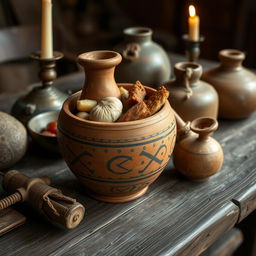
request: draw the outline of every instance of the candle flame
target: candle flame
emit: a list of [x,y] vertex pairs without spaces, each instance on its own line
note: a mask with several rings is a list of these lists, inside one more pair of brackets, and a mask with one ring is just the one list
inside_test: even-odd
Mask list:
[[194,6],[193,5],[189,5],[189,16],[191,17],[195,17],[196,15],[196,11]]

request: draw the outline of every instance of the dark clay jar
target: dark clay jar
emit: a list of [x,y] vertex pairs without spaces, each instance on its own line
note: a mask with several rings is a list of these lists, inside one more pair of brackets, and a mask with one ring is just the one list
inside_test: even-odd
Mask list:
[[202,73],[202,68],[200,64],[189,62],[182,62],[175,64],[174,69],[175,79],[171,81],[166,83],[165,85],[170,92],[169,100],[171,105],[175,111],[179,114],[184,121],[191,121],[197,118],[202,117],[209,117],[216,118],[218,111],[218,97],[217,93],[213,87],[209,84],[200,80]]
[[140,27],[132,27],[124,30],[124,41],[115,47],[114,46],[114,50],[118,52],[122,55],[123,59],[121,63],[117,68],[115,73],[116,81],[121,83],[125,82],[133,83],[138,79],[142,84],[146,84],[154,87],[160,85],[169,79],[171,71],[170,62],[168,57],[166,53],[161,46],[152,41],[152,30],[148,28]]
[[245,54],[237,50],[227,49],[219,52],[219,57],[221,64],[217,67],[208,71],[203,74],[202,79],[212,84],[217,91],[219,95],[219,117],[223,118],[232,119],[240,119],[246,117],[256,110],[256,76],[251,72],[242,66],[242,63],[245,58]]

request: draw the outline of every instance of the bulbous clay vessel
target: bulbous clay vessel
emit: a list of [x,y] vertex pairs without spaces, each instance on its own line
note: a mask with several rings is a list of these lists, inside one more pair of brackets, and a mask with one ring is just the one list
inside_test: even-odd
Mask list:
[[251,72],[243,67],[242,63],[245,58],[245,54],[237,50],[227,49],[219,52],[219,58],[221,62],[220,66],[204,73],[202,79],[210,83],[214,86],[217,91],[219,95],[219,117],[223,118],[232,119],[240,119],[246,117],[256,110],[256,76]]
[[24,156],[26,152],[28,143],[27,132],[24,126],[18,120],[4,112],[0,112],[0,170],[2,170],[10,167],[20,160]]
[[199,118],[192,121],[189,128],[189,123],[185,124],[178,116],[177,121],[178,127],[182,127],[178,131],[179,135],[179,139],[175,146],[173,158],[176,169],[186,177],[191,180],[199,182],[208,180],[209,177],[214,174],[220,170],[222,165],[224,156],[223,151],[219,143],[209,135],[217,129],[218,125],[216,119],[205,117]]
[[114,74],[115,67],[121,62],[122,58],[120,54],[116,52],[110,51],[93,51],[87,52],[82,54],[78,56],[78,61],[83,67],[85,71],[86,76],[86,80],[81,94],[81,99],[92,99],[98,101],[106,97],[120,97],[120,92],[115,81]]
[[[125,122],[119,122],[113,123],[84,120],[74,115],[77,101],[81,95],[81,91],[69,97],[65,102],[60,113],[58,123],[58,139],[61,151],[66,162],[71,170],[85,187],[90,195],[96,199],[108,202],[124,202],[136,199],[141,196],[147,191],[148,187],[160,174],[168,162],[172,153],[175,142],[176,134],[176,121],[168,100],[164,105],[157,113],[147,118],[140,120]],[[95,91],[99,91],[97,79],[104,80],[108,76],[98,76],[94,73],[95,77],[93,77]],[[147,93],[151,93],[154,89],[145,86]],[[126,89],[133,84],[119,84]],[[107,63],[109,61],[109,56],[105,55]],[[102,66],[105,60],[101,58]],[[92,98],[96,99],[92,92]],[[110,72],[107,69],[103,72]],[[108,80],[104,82],[108,85]]]
[[200,64],[189,62],[182,62],[175,64],[174,69],[175,79],[165,84],[165,85],[170,92],[169,100],[173,109],[180,115],[183,120],[187,121],[191,121],[199,117],[208,116],[213,118],[217,118],[218,108],[218,97],[217,93],[213,87],[209,84],[200,80],[202,73],[202,68]]
[[[141,120],[126,122],[107,123],[83,120],[74,115],[76,101],[79,99],[81,91],[69,97],[64,104],[59,117],[58,124],[58,139],[63,156],[67,164],[71,170],[85,187],[90,195],[98,200],[117,203],[124,202],[136,199],[144,194],[147,190],[149,185],[158,177],[165,167],[168,162],[175,143],[176,133],[176,124],[173,112],[168,101],[165,104],[161,110],[152,116]],[[129,84],[119,84],[127,89]],[[147,92],[154,89],[146,88]]]
[[132,27],[124,30],[124,41],[120,44],[113,48],[122,55],[123,59],[121,64],[117,67],[116,74],[116,80],[121,83],[125,82],[134,83],[137,79],[143,84],[151,86],[157,86],[168,80],[170,77],[171,70],[169,58],[166,53],[161,46],[152,41],[152,30],[148,28],[144,27]]

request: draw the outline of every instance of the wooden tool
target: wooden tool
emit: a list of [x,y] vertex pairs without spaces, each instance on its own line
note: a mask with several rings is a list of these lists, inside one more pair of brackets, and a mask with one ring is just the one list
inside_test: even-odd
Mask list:
[[65,196],[57,189],[49,186],[51,180],[47,177],[35,178],[30,178],[19,172],[14,170],[12,170],[3,175],[3,186],[6,191],[12,193],[11,195],[1,200],[0,201],[0,212],[10,206],[18,202],[26,202],[30,205],[36,210],[40,213],[48,218],[52,222],[60,225],[66,228],[71,229],[76,227],[82,220],[84,216],[85,211],[84,206],[77,202],[75,199]]

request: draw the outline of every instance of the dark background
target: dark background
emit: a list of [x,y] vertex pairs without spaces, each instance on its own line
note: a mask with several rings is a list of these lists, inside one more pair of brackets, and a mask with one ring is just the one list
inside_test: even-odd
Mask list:
[[[181,36],[187,32],[188,4],[194,4],[200,17],[201,24],[200,29],[201,33],[206,39],[201,48],[201,58],[217,60],[218,51],[225,48],[235,48],[246,52],[247,56],[245,66],[255,69],[256,63],[256,0],[250,0],[166,0],[53,0],[54,6],[54,23],[55,49],[65,52],[66,60],[59,64],[58,75],[66,74],[78,70],[75,61],[78,54],[89,50],[104,49],[110,49],[122,39],[122,29],[132,26],[146,26],[152,28],[154,32],[154,40],[161,44],[166,50],[178,53],[184,52]],[[21,49],[21,40],[28,46],[22,57],[28,56],[30,52],[40,48],[40,24],[41,0],[0,0],[0,93],[6,91],[20,91],[33,82],[38,81],[37,75],[38,69],[37,63],[32,62],[29,58],[15,58],[14,49]],[[249,251],[254,247],[255,233],[250,231],[250,227],[255,227],[255,214],[240,225],[243,230],[249,230],[245,235],[245,242],[236,255],[250,255]],[[22,29],[32,24],[36,28],[32,34],[26,34]],[[8,53],[9,59],[3,58],[4,53]],[[15,33],[11,30],[14,26],[18,29]]]
[[[205,36],[207,40],[203,43],[201,57],[215,60],[219,50],[225,48],[236,48],[247,52],[246,66],[255,67],[256,53],[256,0],[204,0],[198,1],[182,0],[109,0],[54,0],[54,25],[60,27],[63,38],[63,43],[69,51],[76,53],[92,49],[112,47],[115,42],[119,40],[121,32],[126,27],[139,25],[151,27],[154,31],[154,39],[163,45],[166,50],[183,53],[183,50],[180,43],[180,38],[182,34],[187,32],[187,19],[188,5],[193,3],[196,7],[201,21],[201,34]],[[4,27],[36,23],[40,24],[40,0],[1,0],[0,9],[0,27]]]

